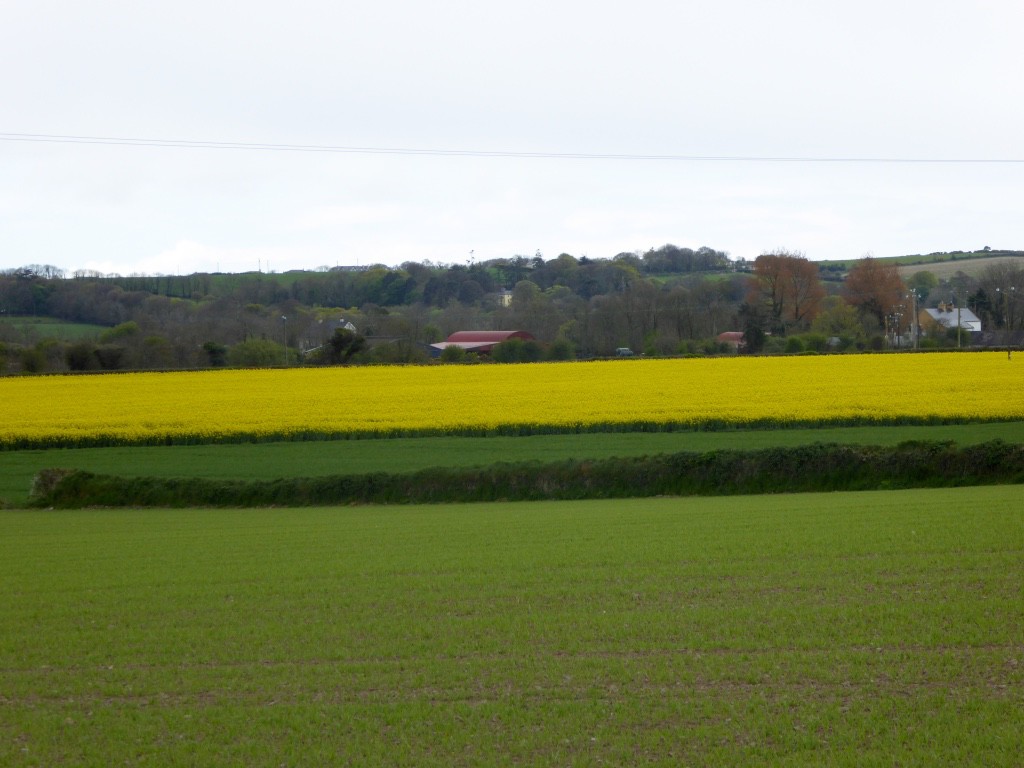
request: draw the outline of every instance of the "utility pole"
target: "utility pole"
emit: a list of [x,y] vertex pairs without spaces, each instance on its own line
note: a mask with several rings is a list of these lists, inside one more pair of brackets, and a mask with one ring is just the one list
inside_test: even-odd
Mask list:
[[912,312],[910,328],[911,329],[913,349],[918,349],[919,325],[916,290],[912,290],[910,296],[912,299]]
[[[961,348],[961,337],[962,333],[961,320],[961,309],[960,302],[955,298],[953,299],[956,301],[957,315],[957,345],[958,349]],[[961,293],[961,299],[962,297],[962,291]]]
[[288,368],[289,360],[287,340],[287,317],[282,314],[281,318],[283,322],[283,330],[284,352],[284,366]]

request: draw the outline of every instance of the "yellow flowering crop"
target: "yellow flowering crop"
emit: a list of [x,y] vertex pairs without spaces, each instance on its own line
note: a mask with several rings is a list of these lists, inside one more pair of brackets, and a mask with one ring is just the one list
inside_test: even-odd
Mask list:
[[601,429],[652,429],[677,427],[986,420],[1024,420],[1024,360],[1010,361],[999,352],[608,361],[517,365],[460,365],[150,373],[0,378],[0,446],[219,441],[233,439],[358,434],[451,434],[495,431],[511,433]]

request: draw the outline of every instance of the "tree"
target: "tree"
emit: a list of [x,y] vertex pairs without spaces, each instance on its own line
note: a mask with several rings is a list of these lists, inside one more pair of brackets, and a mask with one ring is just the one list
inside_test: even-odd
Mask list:
[[839,349],[844,349],[852,345],[858,344],[863,345],[866,339],[862,321],[855,308],[851,305],[837,296],[829,296],[822,302],[822,311],[811,325],[811,331],[828,339],[839,339]]
[[854,264],[844,281],[843,292],[845,299],[864,317],[874,318],[879,328],[886,327],[886,318],[898,311],[908,318],[910,313],[906,311],[908,290],[895,264],[880,261],[868,255]]
[[574,359],[574,351],[571,342],[564,338],[560,338],[551,343],[548,348],[545,355],[545,359],[555,361],[564,361]]
[[94,370],[100,367],[99,361],[95,354],[95,344],[87,340],[81,340],[68,346],[65,351],[65,358],[68,368],[73,371],[81,371]]
[[739,314],[743,327],[745,350],[751,354],[757,354],[764,348],[767,338],[765,330],[766,319],[763,309],[756,304],[744,303],[739,310]]
[[268,367],[280,365],[283,358],[283,345],[267,339],[250,339],[232,346],[228,355],[228,361],[232,366],[253,368],[260,367]]
[[920,299],[925,299],[931,291],[937,287],[939,283],[938,279],[934,273],[926,270],[921,270],[913,274],[907,282],[908,287],[915,292]]
[[206,341],[202,347],[208,358],[209,365],[212,367],[221,367],[227,364],[227,355],[228,351],[226,346],[217,342],[211,341]]
[[345,328],[336,328],[326,347],[325,362],[329,364],[339,364],[343,365],[349,362],[351,358],[366,347],[366,340],[363,336]]
[[775,253],[762,254],[754,261],[754,281],[748,300],[751,304],[759,302],[768,309],[769,320],[774,331],[784,334],[791,328],[805,329],[819,313],[821,301],[825,296],[825,291],[820,282],[817,266],[802,255],[782,250]]
[[515,363],[523,361],[523,349],[524,343],[522,339],[513,337],[495,345],[492,351],[492,357],[495,362],[504,363]]
[[443,363],[466,363],[467,353],[465,349],[454,344],[443,348],[439,359]]

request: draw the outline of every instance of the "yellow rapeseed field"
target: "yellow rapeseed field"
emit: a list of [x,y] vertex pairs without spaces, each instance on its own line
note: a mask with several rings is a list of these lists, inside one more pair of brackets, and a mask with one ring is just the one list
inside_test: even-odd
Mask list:
[[496,431],[509,433],[602,428],[656,428],[669,426],[924,422],[942,420],[1024,420],[1024,359],[1009,361],[1004,352],[606,361],[516,365],[460,365],[413,367],[371,367],[118,374],[0,378],[0,443],[6,446],[205,441],[321,434],[433,434]]

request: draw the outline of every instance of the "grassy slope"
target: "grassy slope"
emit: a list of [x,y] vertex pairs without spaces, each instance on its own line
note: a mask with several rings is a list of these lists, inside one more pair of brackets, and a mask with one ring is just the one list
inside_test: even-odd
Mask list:
[[155,447],[142,447],[0,452],[0,498],[19,505],[26,500],[32,479],[40,469],[56,467],[82,469],[98,473],[139,476],[256,479],[420,470],[434,466],[480,466],[502,461],[554,461],[570,458],[600,458],[686,451],[705,451],[719,448],[746,449],[825,442],[890,445],[910,439],[953,440],[964,445],[1000,438],[1008,442],[1024,442],[1024,422],[914,427],[871,427],[725,432],[636,433],[470,438],[435,438]]
[[932,264],[923,264],[900,266],[899,271],[904,280],[921,271],[929,271],[941,280],[951,278],[959,272],[976,277],[980,276],[988,267],[999,264],[1020,267],[1024,266],[1024,257],[1014,256],[1004,256],[940,262]]
[[[876,257],[877,261],[887,264],[894,264],[903,271],[909,268],[909,274],[921,270],[934,271],[946,264],[953,265],[953,271],[960,269],[969,273],[975,268],[975,262],[984,261],[992,264],[998,259],[1009,259],[1020,260],[1024,252],[996,250],[997,251],[952,252],[928,254]],[[846,260],[823,260],[816,262],[824,266],[840,266],[847,271],[860,259],[850,259]]]
[[21,332],[32,332],[39,338],[51,338],[73,340],[98,337],[101,333],[110,329],[104,326],[82,323],[66,322],[55,318],[47,317],[9,316],[0,317],[0,321],[9,323]]
[[500,765],[504,764],[801,765],[1013,765],[1019,758],[1019,716],[1024,704],[1024,532],[1017,487],[708,499],[301,510],[0,512],[0,570],[5,593],[0,612],[0,763],[7,765],[217,764]]

